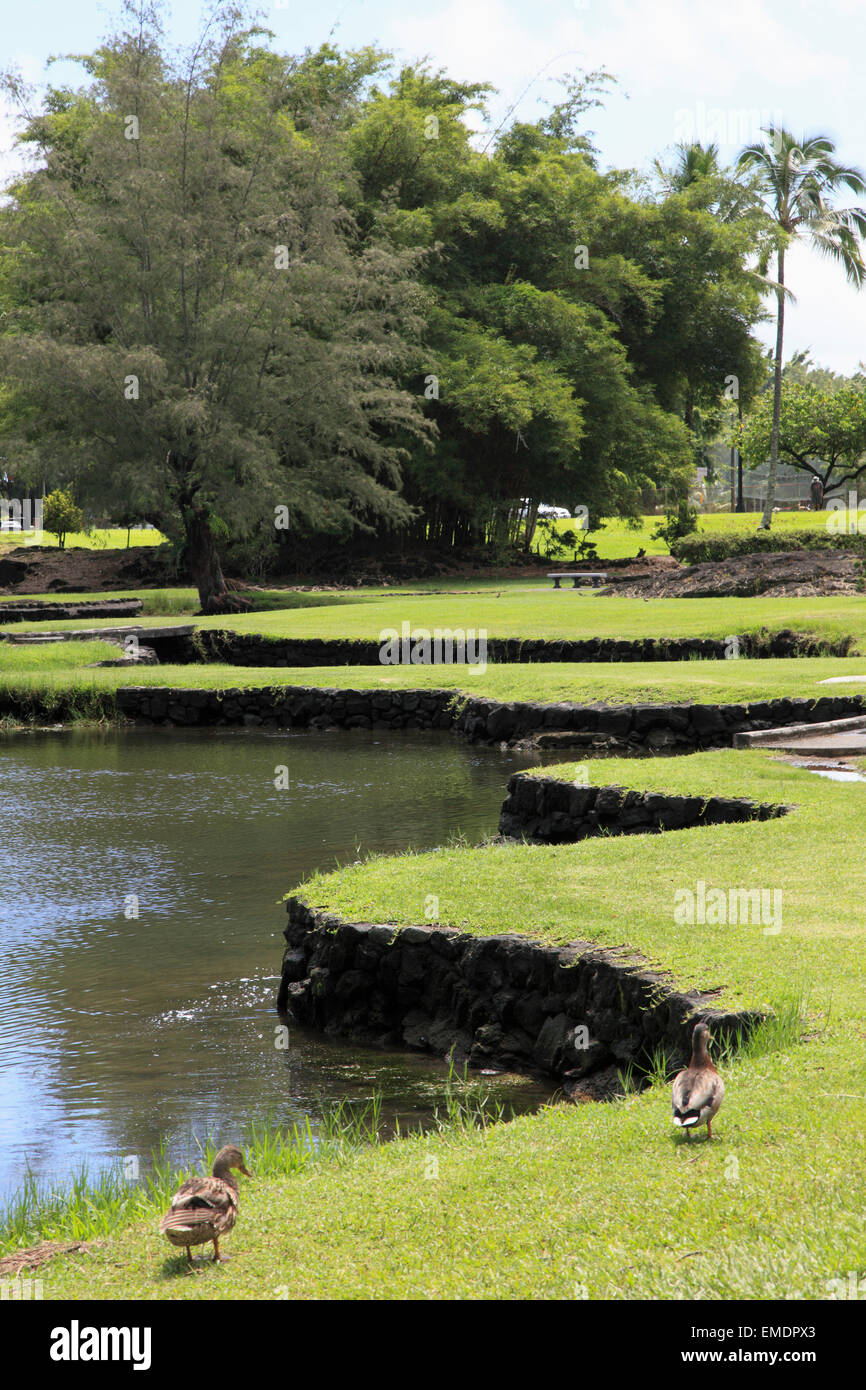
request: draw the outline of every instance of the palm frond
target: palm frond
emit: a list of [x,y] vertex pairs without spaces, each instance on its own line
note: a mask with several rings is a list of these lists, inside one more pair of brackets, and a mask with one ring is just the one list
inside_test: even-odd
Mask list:
[[844,271],[848,280],[859,289],[866,283],[866,265],[863,261],[856,235],[846,230],[841,230],[835,226],[826,229],[819,224],[810,226],[808,230],[809,241],[819,253],[840,265]]

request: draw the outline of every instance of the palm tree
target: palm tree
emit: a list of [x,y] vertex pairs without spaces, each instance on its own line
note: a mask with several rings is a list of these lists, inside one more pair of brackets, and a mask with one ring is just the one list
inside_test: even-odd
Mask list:
[[721,171],[718,161],[718,145],[714,143],[705,146],[698,142],[689,143],[682,141],[675,147],[676,163],[668,169],[657,158],[654,162],[654,168],[666,193],[671,194],[680,193],[702,179],[720,176]]
[[776,343],[774,361],[774,397],[767,498],[759,529],[770,529],[777,480],[782,378],[782,362],[786,289],[784,279],[786,248],[794,240],[803,239],[842,266],[848,280],[859,289],[865,283],[866,270],[857,238],[866,234],[866,208],[837,209],[830,206],[829,197],[843,186],[858,196],[866,192],[866,181],[861,171],[834,162],[835,145],[829,137],[820,134],[797,141],[789,131],[772,125],[763,129],[766,140],[743,148],[737,162],[738,171],[756,174],[763,208],[776,230],[777,274],[774,288],[777,298]]

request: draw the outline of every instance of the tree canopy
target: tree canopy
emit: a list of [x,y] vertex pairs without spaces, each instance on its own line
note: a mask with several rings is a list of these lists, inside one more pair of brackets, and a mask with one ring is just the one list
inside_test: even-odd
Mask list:
[[52,91],[45,111],[28,122],[21,138],[38,151],[37,168],[18,182],[3,221],[3,299],[8,308],[0,349],[7,382],[1,423],[20,465],[42,473],[58,462],[83,490],[139,503],[142,513],[185,544],[187,563],[207,609],[229,602],[214,543],[221,535],[249,533],[284,507],[293,525],[333,535],[407,521],[412,513],[400,491],[400,466],[408,445],[431,436],[417,397],[397,382],[411,363],[423,327],[412,251],[394,246],[373,224],[360,236],[343,191],[352,181],[327,109],[309,109],[302,127],[292,115],[299,98],[297,65],[266,50],[229,9],[192,52],[172,65],[151,19],[85,60],[92,84],[79,92]]
[[[825,389],[818,385],[785,380],[782,387],[779,429],[779,459],[820,479],[827,498],[859,480],[866,468],[866,383],[855,381]],[[763,395],[745,423],[740,444],[744,462],[751,467],[764,463],[769,453],[773,421],[773,403],[770,395]]]
[[[296,550],[319,537],[339,545],[396,531],[418,544],[530,542],[538,502],[585,507],[593,518],[636,515],[657,488],[681,497],[732,379],[747,402],[762,383],[763,363],[751,330],[761,315],[761,282],[751,265],[765,250],[766,231],[746,193],[711,150],[681,151],[680,168],[653,190],[629,172],[604,171],[584,119],[613,79],[605,71],[572,74],[559,101],[534,123],[512,121],[482,141],[471,126],[491,92],[487,82],[460,82],[422,62],[399,67],[375,46],[345,53],[328,44],[299,56],[286,56],[233,4],[218,4],[192,51],[173,57],[160,31],[158,10],[139,0],[128,28],[81,60],[89,80],[78,89],[50,88],[41,109],[23,117],[20,137],[35,158],[1,213],[0,438],[19,475],[74,482],[78,496],[155,522],[182,546],[206,608],[230,605],[217,551],[224,537],[272,544],[280,515]],[[26,107],[22,84],[6,80]]]

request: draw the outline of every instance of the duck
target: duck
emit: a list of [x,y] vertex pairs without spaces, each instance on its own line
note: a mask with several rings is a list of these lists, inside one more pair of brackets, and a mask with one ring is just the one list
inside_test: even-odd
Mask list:
[[242,1153],[236,1145],[230,1144],[220,1149],[215,1158],[210,1176],[192,1178],[183,1183],[174,1195],[168,1213],[163,1217],[159,1228],[173,1246],[186,1248],[187,1265],[192,1266],[191,1247],[212,1241],[214,1246],[213,1263],[222,1262],[219,1250],[219,1238],[233,1229],[238,1215],[239,1186],[231,1170],[236,1169],[248,1177],[252,1176],[246,1167]]
[[691,1129],[699,1127],[706,1123],[708,1140],[712,1139],[711,1123],[721,1106],[725,1091],[724,1082],[709,1057],[708,1044],[710,1037],[708,1024],[699,1021],[693,1030],[691,1059],[688,1067],[677,1075],[673,1083],[672,1094],[673,1124],[685,1129],[689,1139]]

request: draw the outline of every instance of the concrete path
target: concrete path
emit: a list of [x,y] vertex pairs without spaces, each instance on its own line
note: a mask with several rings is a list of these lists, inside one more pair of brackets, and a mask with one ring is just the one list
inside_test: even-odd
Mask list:
[[866,754],[866,715],[853,718],[812,724],[799,724],[772,729],[734,734],[733,744],[735,748],[764,747],[806,756],[814,755],[832,758]]

